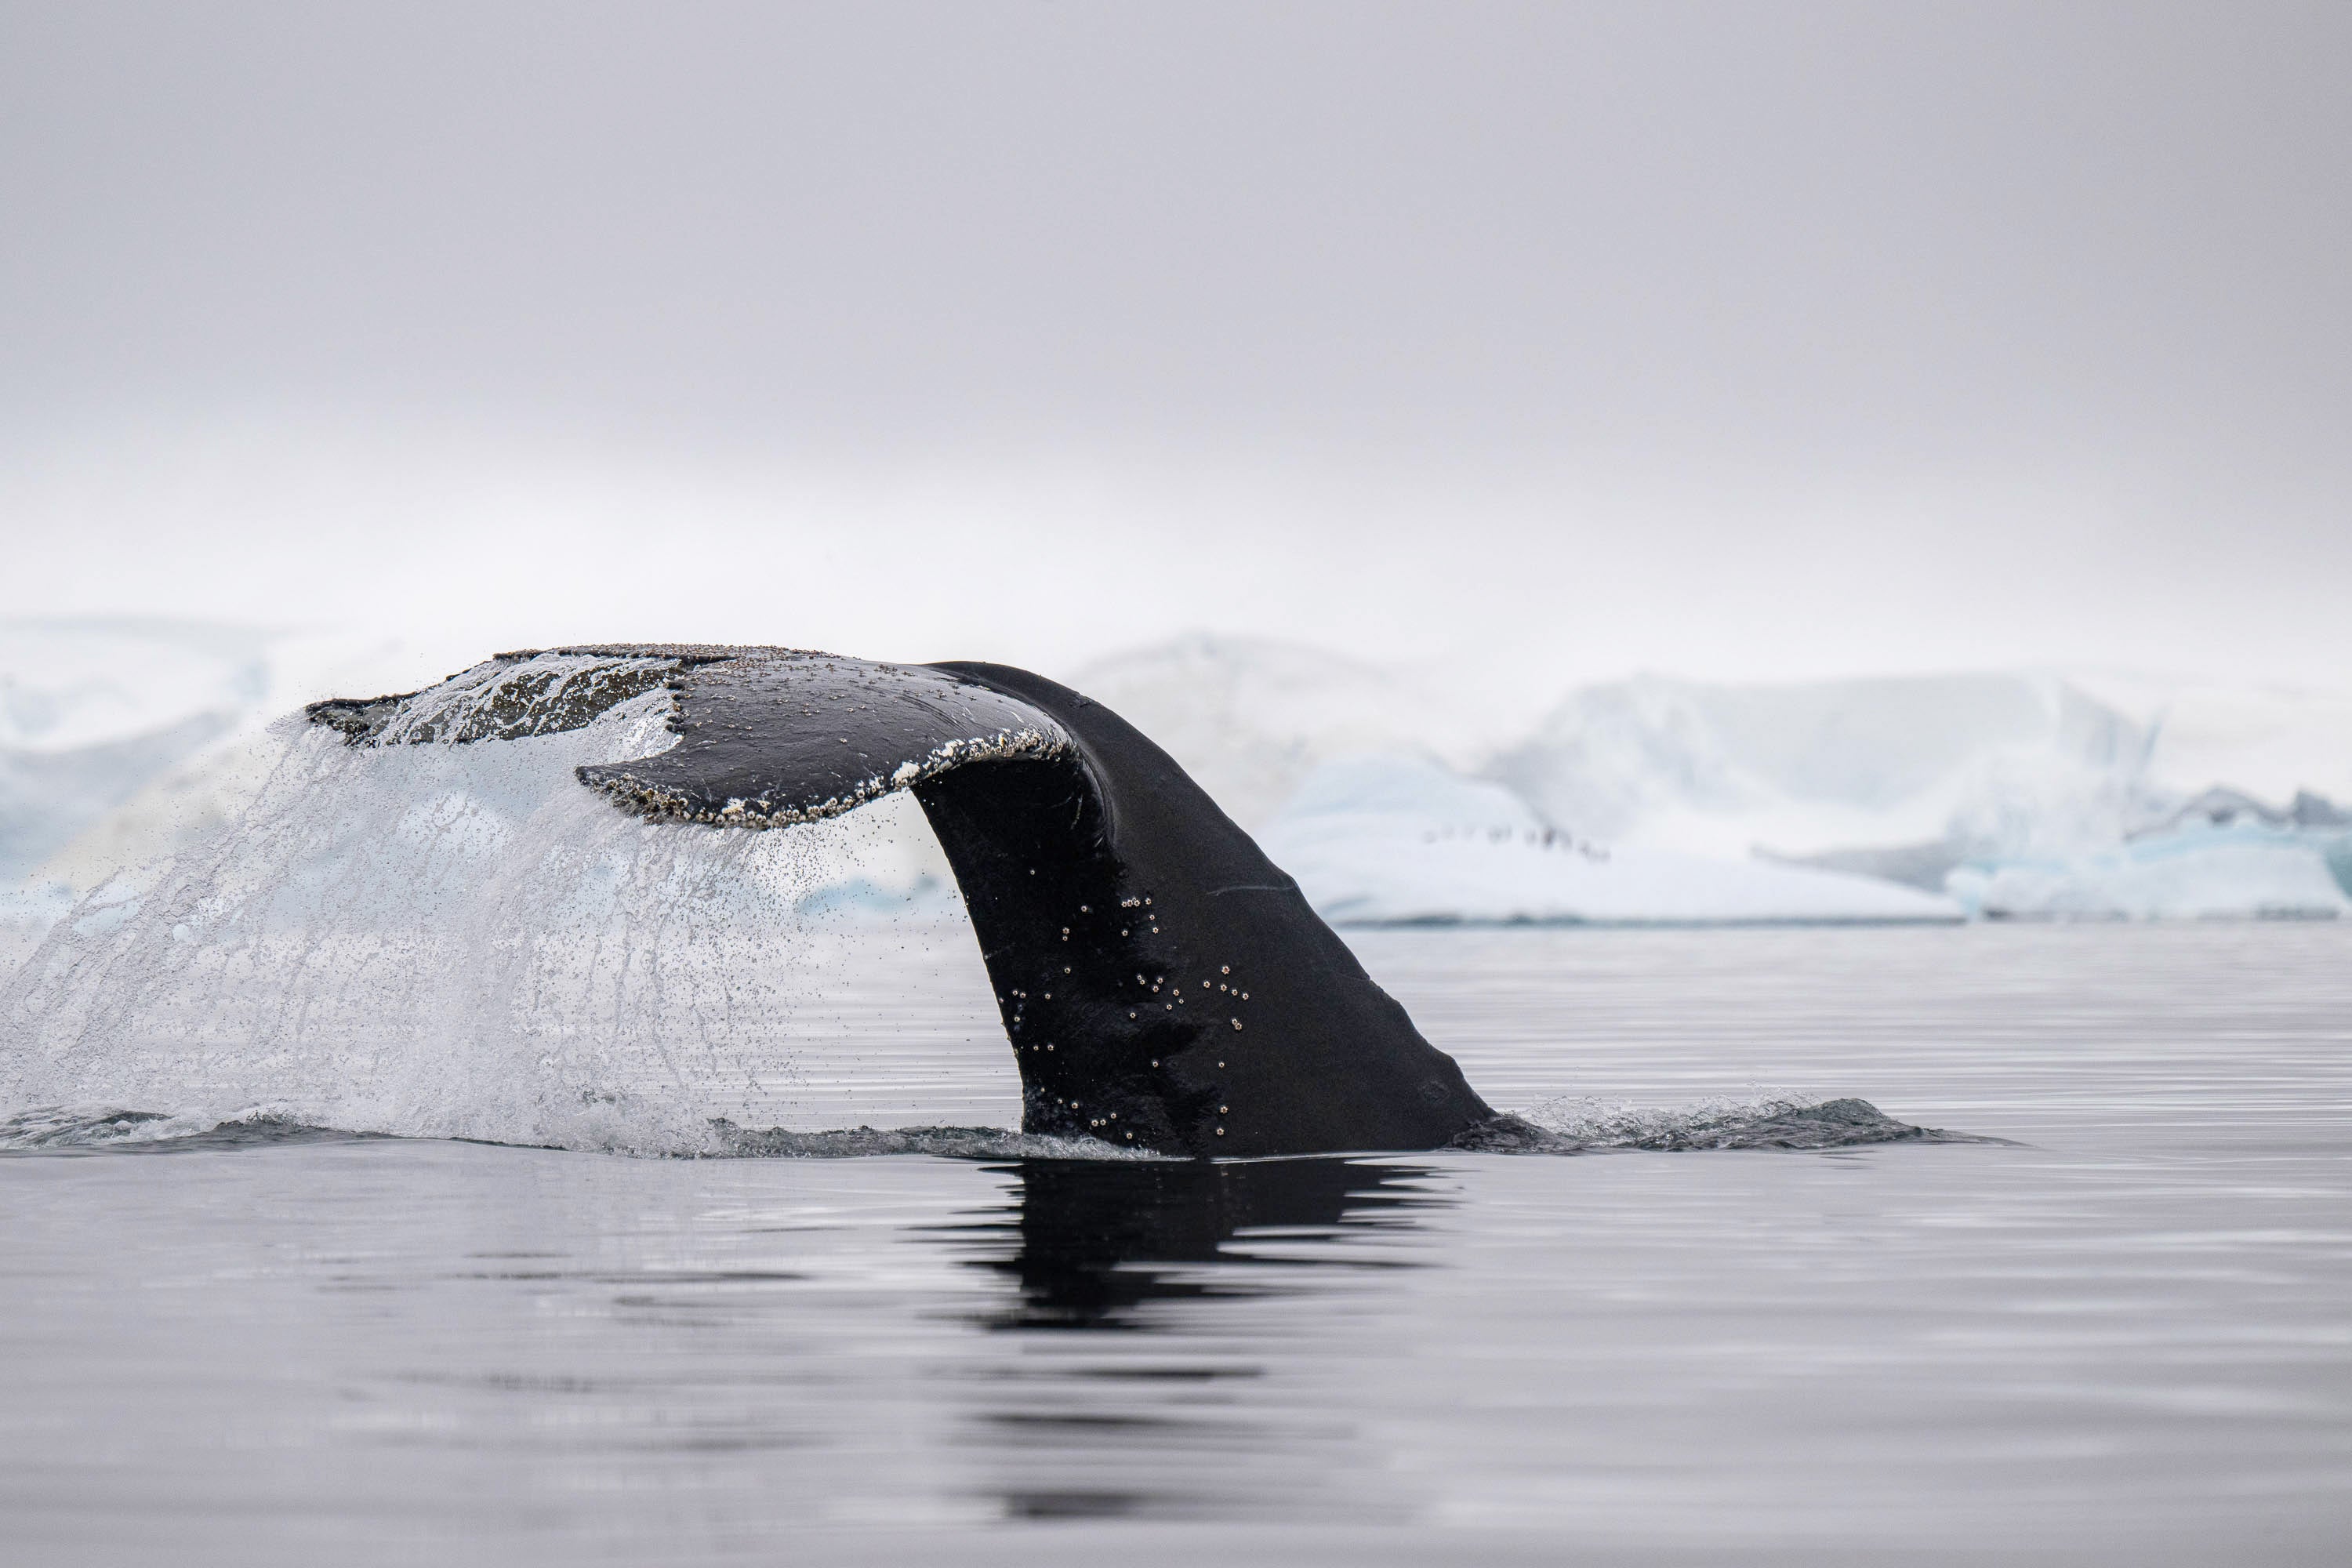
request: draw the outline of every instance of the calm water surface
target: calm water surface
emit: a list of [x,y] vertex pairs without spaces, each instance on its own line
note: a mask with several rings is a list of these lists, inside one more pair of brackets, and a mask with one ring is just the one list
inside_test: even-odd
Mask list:
[[[1360,932],[1364,959],[1497,1106],[1579,1095],[1659,1107],[1766,1089],[1864,1097],[1905,1120],[2017,1141],[1806,1152],[1407,1155],[1225,1165],[880,1158],[683,1162],[398,1140],[0,1158],[0,1556],[13,1562],[892,1562],[939,1552],[967,1561],[1810,1561],[2337,1562],[2352,1539],[2352,931],[2320,925],[1707,931]],[[1010,1119],[1010,1066],[902,994],[856,1004],[918,1022],[844,1070],[923,1082],[933,1121]]]

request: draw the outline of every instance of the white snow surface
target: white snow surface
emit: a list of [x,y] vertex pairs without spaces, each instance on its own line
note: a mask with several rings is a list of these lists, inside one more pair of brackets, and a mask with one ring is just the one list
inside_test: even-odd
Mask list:
[[2067,841],[2112,829],[2157,806],[2146,779],[2154,737],[2149,723],[2095,700],[2058,677],[1983,674],[1738,687],[1646,676],[1572,692],[1528,737],[1497,753],[1490,768],[1554,824],[1613,842],[1737,857],[1762,848],[1788,855],[1940,838],[1955,827],[2020,849],[2047,835]]
[[1334,923],[1578,922],[1621,924],[1958,921],[1964,911],[1950,900],[1877,879],[1639,846],[1611,848],[1578,841],[1546,826],[1520,798],[1500,784],[1462,777],[1428,760],[1412,756],[1367,755],[1325,763],[1258,837],[1268,855],[1295,877],[1317,910]]
[[2258,826],[2173,820],[2186,803],[2212,785],[2234,786],[2281,810],[2301,791],[2352,804],[2352,694],[2325,689],[2093,675],[2022,674],[1907,678],[1745,688],[1647,678],[1574,692],[1529,738],[1497,753],[1488,771],[1518,789],[1548,821],[1632,847],[1806,857],[1919,881],[1949,894],[1972,914],[2050,919],[2327,917],[2352,911],[2347,816],[2321,810],[2318,823]]
[[2187,825],[2177,830],[2047,858],[2022,858],[1956,868],[1947,879],[1948,890],[1973,916],[2039,919],[2332,919],[2352,914],[2352,833],[2317,834],[2241,821],[2225,826]]

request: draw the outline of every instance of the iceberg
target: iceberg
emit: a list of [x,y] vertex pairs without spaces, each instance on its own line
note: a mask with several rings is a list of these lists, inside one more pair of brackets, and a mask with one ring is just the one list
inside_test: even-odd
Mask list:
[[1548,821],[1611,841],[1742,857],[1760,847],[1783,858],[1826,854],[1856,846],[1913,846],[1947,839],[2116,833],[2158,804],[2142,784],[2155,738],[2150,727],[2055,677],[1989,674],[1830,681],[1745,687],[1645,677],[1574,691],[1525,739],[1499,752],[1487,771],[1526,798]]
[[[2352,798],[2352,697],[2325,690],[2094,674],[1980,673],[1744,686],[1645,676],[1575,689],[1532,726],[1514,725],[1492,693],[1478,709],[1399,671],[1276,643],[1199,636],[1102,660],[1077,682],[1150,732],[1295,874],[1328,915],[1345,920],[1743,920],[1938,918],[2247,918],[2336,910],[2346,849],[2336,828],[2281,819],[2227,841],[2202,831],[2158,843],[2218,777],[2317,803],[2329,791]],[[1926,906],[1878,900],[1889,885],[1926,896]]]
[[2210,789],[2166,818],[2128,834],[2121,843],[2090,847],[2064,855],[2000,858],[1958,866],[1947,877],[1947,887],[1970,914],[1993,919],[2332,919],[2352,914],[2352,816],[2321,796],[2304,791],[2285,808],[2273,808],[2241,791]]
[[1962,907],[1940,896],[1867,877],[1645,847],[1605,847],[1550,827],[1519,796],[1496,782],[1462,777],[1428,759],[1378,753],[1333,761],[1319,766],[1258,837],[1271,858],[1294,876],[1319,914],[1335,924],[1550,923],[1644,924],[1942,922],[1964,919]]
[[[2352,799],[2352,692],[2083,673],[1965,674],[1743,686],[1646,676],[1573,689],[1539,716],[1527,682],[1383,665],[1276,641],[1200,634],[1101,658],[1072,680],[1154,738],[1339,921],[1676,921],[2267,917],[2352,915],[2352,816],[2329,803]],[[411,644],[157,621],[47,620],[0,624],[0,949],[20,948],[107,875],[175,854],[234,824],[287,754],[272,719],[328,690],[408,689],[456,667]],[[939,849],[919,822],[891,826],[900,847],[808,884],[805,895],[840,920],[960,920]]]
[[[1547,822],[1635,846],[1727,856],[1746,851],[1786,867],[1869,877],[1944,895],[1982,918],[2329,918],[2345,912],[2351,819],[2314,788],[2352,785],[2352,701],[2337,692],[2046,674],[1929,677],[1738,688],[1648,677],[1574,692],[1528,738],[1497,753],[1487,771],[1526,798]],[[2212,787],[2216,776],[2254,781],[2295,801],[2274,808],[2242,790]]]

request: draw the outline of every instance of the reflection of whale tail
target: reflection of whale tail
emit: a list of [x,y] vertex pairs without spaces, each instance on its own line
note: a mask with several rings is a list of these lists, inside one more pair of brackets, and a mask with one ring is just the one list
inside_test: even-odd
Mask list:
[[[947,1231],[979,1252],[972,1263],[1013,1279],[1021,1295],[1015,1310],[991,1321],[997,1329],[1131,1329],[1151,1305],[1234,1293],[1234,1284],[1203,1278],[1202,1266],[1266,1260],[1248,1244],[1254,1231],[1278,1237],[1280,1260],[1297,1268],[1396,1267],[1394,1259],[1372,1260],[1360,1248],[1301,1250],[1299,1241],[1413,1227],[1416,1213],[1445,1203],[1422,1187],[1429,1171],[1408,1165],[1320,1157],[1234,1163],[1034,1159],[1016,1163],[1017,1201],[1004,1213],[961,1222]],[[1266,1280],[1258,1290],[1286,1289]]]
[[1493,1117],[1449,1057],[1431,1047],[1280,871],[1166,753],[1101,705],[1038,676],[995,665],[892,666],[782,649],[629,646],[506,656],[426,694],[313,705],[310,716],[361,743],[508,739],[583,725],[613,704],[667,685],[677,745],[639,760],[580,769],[581,780],[651,819],[762,828],[835,816],[900,787],[913,792],[944,846],[969,908],[1024,1082],[1024,1128],[1169,1152],[1241,1155],[1438,1146]]

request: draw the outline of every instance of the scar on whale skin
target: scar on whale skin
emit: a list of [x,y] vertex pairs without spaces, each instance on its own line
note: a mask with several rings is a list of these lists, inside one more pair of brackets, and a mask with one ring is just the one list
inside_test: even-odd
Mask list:
[[786,648],[645,643],[505,653],[424,692],[310,704],[307,715],[358,745],[502,741],[584,727],[615,704],[666,687],[675,745],[642,759],[578,767],[578,780],[648,820],[762,830],[839,816],[898,789],[912,793],[946,850],[974,927],[1023,1085],[1023,1130],[1178,1155],[1232,1157],[1522,1144],[1540,1131],[1492,1110],[1370,977],[1296,886],[1162,750],[1101,704],[1026,670],[981,662],[898,666]]

